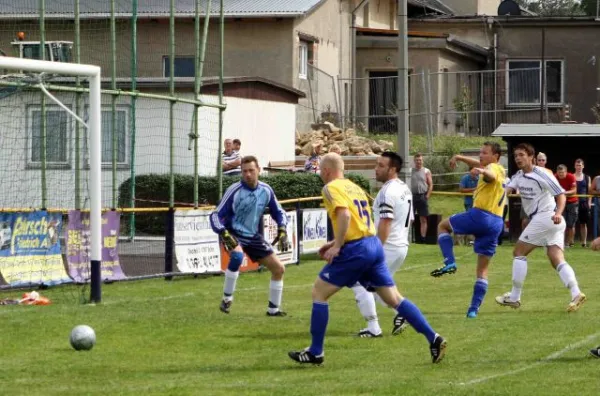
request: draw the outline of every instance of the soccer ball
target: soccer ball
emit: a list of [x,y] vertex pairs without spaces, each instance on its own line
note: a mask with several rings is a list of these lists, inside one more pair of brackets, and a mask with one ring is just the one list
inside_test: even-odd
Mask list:
[[84,325],[78,325],[72,329],[70,336],[70,343],[73,348],[78,351],[83,350],[91,350],[96,342],[96,336],[94,330],[90,326]]

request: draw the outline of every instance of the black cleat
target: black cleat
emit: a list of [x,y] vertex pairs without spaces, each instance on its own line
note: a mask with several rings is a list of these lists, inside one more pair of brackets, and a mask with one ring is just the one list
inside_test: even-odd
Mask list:
[[266,314],[267,316],[274,317],[283,317],[287,316],[287,313],[283,311],[279,310],[275,312],[271,312],[267,311]]
[[314,355],[307,349],[300,351],[292,351],[287,354],[293,360],[299,363],[304,364],[311,363],[309,364],[319,365],[323,364],[324,360],[324,355],[322,354],[318,356]]
[[434,277],[438,277],[442,276],[446,274],[452,274],[456,272],[457,271],[457,267],[455,263],[451,263],[434,270],[429,274]]
[[447,343],[444,338],[439,335],[436,335],[434,341],[430,345],[430,351],[432,359],[432,363],[439,363],[443,359],[447,345]]
[[367,329],[363,329],[358,332],[357,336],[361,338],[375,338],[382,337],[382,332],[381,332],[377,334],[373,333],[369,330]]
[[589,351],[592,356],[596,358],[600,358],[600,346],[597,347]]
[[393,323],[392,335],[397,335],[401,333],[408,327],[408,322],[407,324],[406,319],[397,314],[394,318]]
[[219,308],[221,312],[228,314],[230,313],[230,309],[231,307],[232,301],[228,301],[222,300]]

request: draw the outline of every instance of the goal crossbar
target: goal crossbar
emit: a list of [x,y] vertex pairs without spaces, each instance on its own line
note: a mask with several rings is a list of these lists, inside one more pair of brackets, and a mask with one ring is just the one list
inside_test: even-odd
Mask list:
[[102,190],[101,165],[102,142],[101,135],[101,70],[100,66],[26,59],[0,56],[0,69],[14,70],[22,72],[58,74],[72,76],[89,78],[89,104],[90,108],[88,124],[90,143],[90,218],[91,246],[90,278],[91,285],[90,302],[101,302],[101,232],[102,222],[101,218]]

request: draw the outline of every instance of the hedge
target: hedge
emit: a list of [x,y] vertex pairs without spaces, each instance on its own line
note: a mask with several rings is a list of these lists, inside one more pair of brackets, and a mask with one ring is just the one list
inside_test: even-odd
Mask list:
[[[280,173],[267,176],[261,176],[260,180],[270,185],[279,200],[307,197],[320,196],[323,183],[318,175],[306,173]],[[169,195],[169,182],[170,176],[166,174],[145,174],[136,176],[136,208],[151,207],[168,207]],[[165,213],[141,213],[136,215],[136,233],[156,235],[164,235],[166,215]],[[198,183],[199,199],[199,205],[216,205],[218,201],[218,186],[216,177],[199,177]],[[174,179],[175,203],[193,203],[193,176],[189,175],[176,174]],[[127,179],[119,186],[119,207],[124,208],[131,207],[131,179]],[[359,174],[348,174],[347,177],[368,192],[370,192],[370,184],[368,179]],[[223,179],[223,192],[231,185],[240,180],[239,177],[225,177]],[[301,202],[303,208],[319,207],[321,201]],[[296,205],[285,205],[290,208]],[[123,225],[129,225],[126,220]]]

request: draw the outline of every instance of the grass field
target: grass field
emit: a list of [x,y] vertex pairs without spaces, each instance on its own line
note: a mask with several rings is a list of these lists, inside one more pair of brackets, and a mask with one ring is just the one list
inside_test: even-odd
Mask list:
[[[223,278],[153,280],[103,285],[103,304],[96,306],[77,305],[77,291],[64,287],[42,291],[56,303],[47,307],[0,306],[0,374],[2,394],[85,395],[272,395],[385,395],[596,395],[600,393],[599,362],[588,356],[588,349],[600,343],[599,292],[600,256],[579,247],[568,251],[568,256],[590,301],[578,312],[568,315],[565,310],[571,297],[540,251],[531,257],[521,310],[498,307],[492,299],[511,288],[511,246],[502,246],[491,267],[489,292],[477,320],[465,319],[474,279],[474,254],[466,247],[457,248],[459,270],[455,275],[434,279],[427,274],[440,262],[437,247],[417,245],[410,247],[409,257],[396,278],[403,293],[420,306],[435,329],[448,339],[448,355],[440,365],[431,365],[427,341],[411,329],[396,337],[389,336],[393,312],[380,307],[380,317],[386,336],[378,339],[359,339],[353,336],[364,324],[349,290],[344,290],[331,300],[325,364],[321,367],[301,367],[287,358],[287,351],[308,346],[312,283],[322,263],[305,258],[300,266],[288,266],[284,295],[285,318],[267,318],[265,313],[269,273],[242,274],[231,315],[218,312]],[[88,323],[96,330],[98,342],[91,352],[72,351],[67,340],[72,326]],[[20,293],[3,292],[1,297],[6,298]]]

